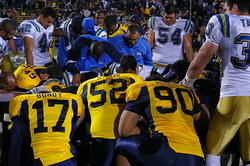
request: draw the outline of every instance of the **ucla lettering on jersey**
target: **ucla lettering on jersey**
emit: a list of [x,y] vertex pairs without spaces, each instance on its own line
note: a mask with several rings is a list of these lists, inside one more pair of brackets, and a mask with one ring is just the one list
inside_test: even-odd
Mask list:
[[39,93],[41,94],[24,95],[18,96],[11,100],[9,108],[10,117],[12,118],[18,116],[22,119],[27,120],[29,132],[31,137],[31,145],[33,149],[34,157],[36,159],[40,159],[43,165],[50,165],[61,162],[68,159],[72,158],[73,156],[69,142],[73,123],[83,112],[82,101],[80,97],[76,95],[67,93]]
[[[237,96],[249,96],[250,91],[250,87],[249,83],[250,79],[250,71],[249,67],[250,63],[250,50],[248,45],[250,44],[250,26],[247,26],[247,22],[250,22],[250,16],[239,16],[224,14],[220,14],[218,15],[214,15],[210,20],[206,29],[206,40],[220,47],[222,53],[221,56],[222,60],[221,69],[222,73],[221,92],[220,97]],[[234,76],[237,75],[237,77]]]
[[143,80],[140,77],[134,74],[123,74],[117,74],[110,76],[103,77],[99,77],[86,81],[80,85],[77,94],[82,97],[82,98],[86,108],[87,106],[91,116],[91,125],[90,130],[92,138],[99,138],[114,139],[118,137],[118,133],[117,129],[118,123],[117,119],[123,109],[125,105],[125,98],[126,90],[129,85]]

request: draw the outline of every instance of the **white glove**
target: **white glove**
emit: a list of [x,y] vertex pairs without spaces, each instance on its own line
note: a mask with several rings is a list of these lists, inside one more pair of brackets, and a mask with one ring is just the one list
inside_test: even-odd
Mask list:
[[29,91],[30,94],[35,94],[48,91],[47,87],[46,87],[42,85],[40,86],[35,87],[30,90]]
[[192,79],[186,75],[184,79],[178,83],[181,85],[184,85],[192,89],[195,89],[193,88],[193,84],[195,80],[196,79]]
[[19,56],[20,55],[17,55],[13,57],[13,61],[15,66],[17,67],[21,64],[21,60]]

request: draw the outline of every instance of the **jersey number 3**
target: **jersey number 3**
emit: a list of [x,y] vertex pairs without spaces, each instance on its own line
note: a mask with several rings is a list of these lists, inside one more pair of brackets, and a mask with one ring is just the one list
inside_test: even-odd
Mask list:
[[240,58],[234,57],[232,55],[231,60],[231,62],[235,68],[243,69],[247,69],[249,67],[250,63],[250,33],[243,33],[239,34],[236,38],[235,37],[234,44],[240,44],[242,45],[245,41],[247,44],[247,46],[242,48],[242,55],[246,56],[245,57],[245,59],[243,60],[238,59]]

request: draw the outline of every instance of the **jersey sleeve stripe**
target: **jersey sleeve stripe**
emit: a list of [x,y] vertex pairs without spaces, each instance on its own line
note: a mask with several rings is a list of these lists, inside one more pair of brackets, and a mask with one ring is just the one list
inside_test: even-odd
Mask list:
[[40,32],[40,28],[37,24],[32,21],[28,21],[36,28],[37,32]]
[[98,28],[98,30],[96,32],[96,36],[100,35],[104,30],[102,28]]
[[186,29],[188,22],[188,20],[185,21],[184,31],[186,32],[186,31],[187,27]]
[[230,26],[229,15],[225,15],[226,19],[227,31],[227,37],[230,37]]
[[218,15],[216,15],[216,16],[219,21],[221,27],[221,31],[224,37],[230,37],[229,28],[229,20],[228,15],[222,14]]
[[189,28],[191,24],[191,21],[188,20],[187,23],[188,21],[188,25],[185,31],[186,32],[188,32]]

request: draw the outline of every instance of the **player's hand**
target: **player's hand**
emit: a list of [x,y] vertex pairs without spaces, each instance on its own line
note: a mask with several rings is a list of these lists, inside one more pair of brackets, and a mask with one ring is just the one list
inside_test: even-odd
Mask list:
[[186,75],[186,76],[183,80],[179,82],[180,85],[184,85],[192,89],[194,89],[193,84],[195,80],[196,79],[192,79]]
[[16,55],[15,57],[14,55],[13,61],[16,66],[19,66],[21,64],[21,60],[19,56],[20,55]]
[[80,85],[81,83],[81,77],[80,73],[76,73],[78,74],[73,75],[72,84],[75,85]]
[[28,91],[28,93],[33,94],[35,94],[48,91],[47,87],[46,87],[42,85],[40,86],[35,87]]

